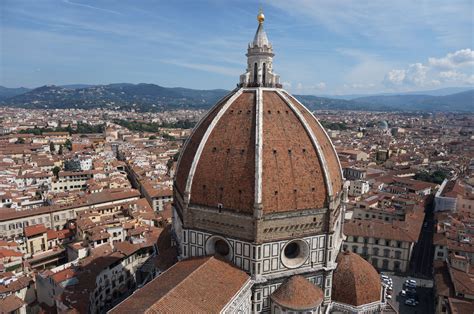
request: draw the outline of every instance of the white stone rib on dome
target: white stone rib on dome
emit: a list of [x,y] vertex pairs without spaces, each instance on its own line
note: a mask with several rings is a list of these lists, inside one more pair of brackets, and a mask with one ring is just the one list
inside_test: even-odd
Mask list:
[[330,179],[330,176],[326,159],[323,153],[319,143],[314,133],[309,126],[308,123],[301,113],[293,105],[290,100],[286,95],[286,91],[285,93],[280,90],[276,90],[279,95],[283,98],[286,103],[295,114],[302,124],[305,130],[309,136],[312,143],[314,147],[321,162],[323,169],[323,173],[328,193],[329,196],[333,196],[333,191]]
[[230,106],[242,93],[244,89],[240,89],[229,99],[228,99],[224,106],[220,110],[207,129],[199,145],[193,160],[186,183],[185,191],[185,195],[190,196],[191,194],[191,190],[193,179],[196,169],[198,163],[204,148],[211,133],[218,122]]
[[[334,153],[336,157],[338,165],[339,165],[339,172],[342,179],[344,178],[344,177],[340,160],[333,142],[331,140],[326,130],[322,125],[320,121],[314,115],[310,110],[308,110],[310,114],[320,127],[329,142]],[[305,107],[299,100],[294,97],[295,100],[300,106]],[[285,95],[287,96],[291,95],[286,91],[284,91]]]

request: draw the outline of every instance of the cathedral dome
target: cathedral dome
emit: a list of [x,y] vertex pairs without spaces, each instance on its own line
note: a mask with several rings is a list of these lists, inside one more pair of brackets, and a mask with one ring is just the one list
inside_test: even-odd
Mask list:
[[346,251],[338,255],[336,262],[338,264],[333,276],[332,295],[332,300],[338,302],[354,306],[358,306],[375,302],[381,300],[381,283],[379,275],[373,266],[357,254]]
[[311,283],[304,277],[299,275],[295,275],[286,280],[279,288],[272,293],[271,298],[272,301],[281,307],[287,310],[300,311],[307,311],[318,307],[323,301],[324,298],[322,289]]
[[[215,105],[198,123],[184,145],[178,162],[174,184],[174,209],[177,217],[175,229],[199,229],[224,237],[220,241],[230,237],[260,243],[267,241],[297,239],[301,240],[289,245],[287,254],[282,253],[282,263],[289,269],[309,263],[309,244],[301,238],[318,233],[337,231],[340,226],[340,219],[343,183],[341,167],[335,150],[329,137],[319,122],[304,105],[282,88],[279,75],[273,72],[273,48],[264,31],[262,21],[258,26],[254,41],[249,44],[247,51],[247,70],[241,75],[238,86]],[[210,239],[205,235],[206,249],[201,253],[213,254],[217,238]],[[224,254],[229,260],[240,251],[230,249],[234,245],[230,241],[228,254]]]
[[309,110],[283,89],[240,88],[235,90],[215,105],[203,119],[198,123],[184,147],[177,169],[175,188],[187,205],[195,205],[221,209],[239,213],[253,215],[257,207],[263,215],[283,212],[327,208],[329,202],[341,192],[342,186],[341,168],[334,148],[328,136],[318,121]]

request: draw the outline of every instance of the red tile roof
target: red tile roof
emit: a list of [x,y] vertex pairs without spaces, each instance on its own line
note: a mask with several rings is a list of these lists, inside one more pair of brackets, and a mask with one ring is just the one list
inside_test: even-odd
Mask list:
[[311,310],[319,306],[323,302],[324,297],[322,289],[311,283],[304,277],[299,275],[295,275],[286,280],[279,288],[272,293],[271,298],[274,302],[287,309],[291,309],[297,311]]
[[[221,203],[224,209],[245,214],[253,214],[255,204],[256,176],[256,158],[262,158],[262,208],[263,214],[327,207],[328,185],[337,194],[342,188],[341,169],[330,139],[310,112],[290,96],[288,102],[275,91],[263,91],[262,135],[262,155],[256,153],[256,93],[252,91],[245,91],[230,104],[217,123],[210,124],[223,104],[218,104],[199,124],[185,146],[177,170],[175,186],[178,194],[184,195],[191,167],[200,144],[204,144],[195,169],[191,184],[190,203],[215,208]],[[203,135],[212,127],[207,140]],[[313,137],[319,147],[313,144]],[[300,121],[301,116],[307,123]],[[325,172],[327,168],[327,179],[326,183]]]
[[131,198],[138,198],[141,194],[136,190],[109,190],[111,189],[100,192],[85,195],[80,202],[64,205],[56,205],[40,207],[31,209],[18,211],[14,209],[0,209],[0,221],[7,221],[13,219],[28,217],[32,216],[60,211],[84,206],[99,205],[99,204],[113,201],[124,200]]
[[344,233],[349,236],[358,236],[380,238],[400,241],[413,242],[417,242],[421,231],[424,217],[423,207],[417,206],[410,212],[406,214],[405,221],[397,221],[387,222],[376,220],[357,220],[346,222],[344,225]]
[[11,294],[0,300],[0,313],[9,313],[14,312],[19,309],[26,304],[25,302],[13,294]]
[[337,260],[338,265],[333,275],[332,296],[332,300],[342,303],[357,306],[374,302],[381,300],[381,283],[379,275],[372,265],[356,254],[351,252],[343,252],[338,255]]
[[111,310],[110,313],[206,313],[216,313],[221,311],[250,279],[246,273],[230,264],[214,257],[201,257],[180,261]]
[[0,248],[0,258],[11,257],[22,257],[23,255],[23,253],[13,250]]
[[27,237],[31,237],[37,235],[42,234],[47,232],[47,228],[43,225],[45,224],[39,224],[30,226],[24,228],[24,235]]
[[472,314],[474,311],[474,301],[468,300],[462,300],[455,298],[448,298],[449,312],[449,313],[456,314]]
[[56,283],[57,284],[59,284],[64,281],[72,278],[75,277],[76,273],[76,271],[72,268],[68,268],[58,272],[51,276],[52,278]]

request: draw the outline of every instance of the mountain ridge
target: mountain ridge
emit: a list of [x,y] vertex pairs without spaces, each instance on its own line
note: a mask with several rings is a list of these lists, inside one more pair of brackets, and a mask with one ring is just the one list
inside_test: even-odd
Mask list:
[[[126,110],[133,109],[143,111],[157,111],[179,109],[206,109],[212,106],[229,91],[223,89],[205,90],[200,90],[177,87],[164,87],[156,84],[144,83],[135,84],[129,83],[115,83],[103,85],[73,84],[61,86],[51,85],[45,85],[34,89],[20,88],[7,88],[0,86],[0,105],[5,106],[28,108],[77,108],[88,109],[105,107],[105,108]],[[373,95],[349,99],[345,99],[307,95],[294,95],[302,102],[312,110],[323,109],[346,110],[399,111],[451,111],[474,112],[474,89],[440,96],[417,94],[405,94]]]

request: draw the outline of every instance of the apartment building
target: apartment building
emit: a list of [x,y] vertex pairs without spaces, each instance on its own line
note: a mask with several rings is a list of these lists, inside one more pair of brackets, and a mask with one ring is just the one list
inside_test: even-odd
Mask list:
[[139,199],[140,193],[135,190],[105,190],[101,192],[91,194],[87,194],[73,202],[62,205],[53,205],[23,210],[7,208],[0,209],[0,237],[11,239],[23,235],[24,228],[31,225],[42,224],[49,229],[61,230],[68,221],[76,218],[78,212],[94,209],[100,210],[102,208],[106,208],[110,206],[118,206],[125,203]]

